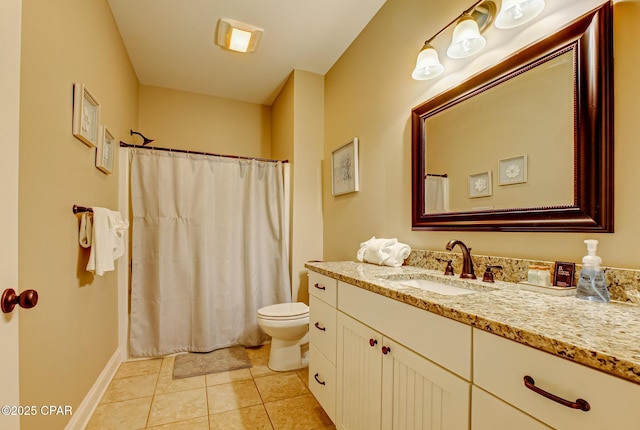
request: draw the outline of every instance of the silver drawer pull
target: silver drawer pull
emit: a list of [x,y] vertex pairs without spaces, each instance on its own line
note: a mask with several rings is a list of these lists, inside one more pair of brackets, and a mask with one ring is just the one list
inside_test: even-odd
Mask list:
[[320,380],[319,378],[319,374],[317,372],[314,376],[315,381],[321,385],[326,385],[326,382]]
[[530,376],[526,375],[523,379],[524,379],[524,384],[527,388],[544,397],[560,404],[567,407],[574,409],[579,409],[586,412],[590,410],[590,405],[586,400],[582,399],[578,399],[574,402],[569,401],[561,398],[540,388],[536,387],[534,379]]

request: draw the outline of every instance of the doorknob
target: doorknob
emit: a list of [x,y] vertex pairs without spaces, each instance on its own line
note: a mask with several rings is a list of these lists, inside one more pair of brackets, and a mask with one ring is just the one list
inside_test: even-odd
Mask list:
[[3,313],[9,313],[13,311],[16,304],[23,308],[28,309],[36,306],[38,299],[38,293],[34,290],[26,290],[17,295],[14,289],[9,288],[4,291],[0,300],[0,307]]

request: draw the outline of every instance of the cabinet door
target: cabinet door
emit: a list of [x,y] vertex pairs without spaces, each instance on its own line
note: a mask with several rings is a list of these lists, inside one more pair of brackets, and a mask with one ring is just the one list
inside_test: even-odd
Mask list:
[[337,384],[336,425],[337,429],[354,430],[373,430],[381,428],[381,409],[380,411],[382,359],[381,347],[382,337],[379,333],[338,311],[337,324]]
[[551,428],[538,421],[526,414],[473,385],[472,392],[472,411],[471,430],[551,430]]
[[470,383],[462,379],[412,351],[388,338],[384,338],[382,349],[383,354],[382,415],[382,429],[459,430],[469,428]]

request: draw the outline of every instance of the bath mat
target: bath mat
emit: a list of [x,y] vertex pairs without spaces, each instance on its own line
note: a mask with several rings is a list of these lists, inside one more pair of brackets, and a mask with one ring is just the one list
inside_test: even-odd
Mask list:
[[206,353],[189,353],[176,356],[173,372],[173,379],[178,379],[191,377],[252,367],[245,348],[240,346],[233,347],[216,350]]

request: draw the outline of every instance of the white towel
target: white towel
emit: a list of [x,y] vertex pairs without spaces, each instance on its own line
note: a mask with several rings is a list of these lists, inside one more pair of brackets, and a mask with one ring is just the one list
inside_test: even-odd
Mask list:
[[84,212],[81,217],[81,221],[79,235],[79,244],[84,248],[90,248],[92,241],[92,230],[93,228],[90,213]]
[[357,253],[357,260],[380,265],[385,265],[395,267],[401,266],[412,250],[408,245],[398,242],[396,238],[390,239],[376,239],[375,236],[367,241],[360,244],[360,248]]
[[[122,218],[121,213],[104,208],[96,207],[92,207],[93,211],[93,227],[89,238],[91,247],[89,259],[86,270],[101,276],[107,271],[111,271],[115,269],[114,262],[124,254],[125,246],[125,233],[129,225],[128,220]],[[81,227],[80,236],[81,246],[83,239],[83,232]],[[84,236],[85,243],[88,235],[85,231]]]

